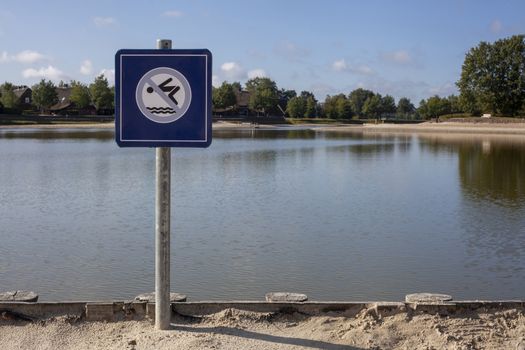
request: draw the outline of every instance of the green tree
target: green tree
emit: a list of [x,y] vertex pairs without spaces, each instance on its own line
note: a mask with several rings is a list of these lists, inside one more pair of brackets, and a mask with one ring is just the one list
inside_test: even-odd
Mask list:
[[382,97],[380,94],[374,94],[374,95],[366,99],[366,100],[363,106],[362,111],[363,115],[370,119],[375,118],[379,118],[383,110]]
[[0,103],[6,108],[15,108],[17,103],[17,99],[15,94],[14,91],[14,86],[12,83],[6,82],[4,84],[0,85]]
[[349,95],[349,99],[351,106],[352,109],[355,114],[360,117],[364,115],[363,110],[364,105],[367,99],[375,95],[372,91],[361,88],[360,88],[353,90]]
[[32,86],[32,97],[33,103],[42,113],[50,107],[58,102],[58,96],[53,82],[42,79],[39,83]]
[[447,98],[448,103],[450,111],[448,112],[451,113],[462,113],[463,111],[461,106],[459,97],[455,95],[449,95]]
[[403,97],[399,99],[396,111],[397,112],[397,116],[401,118],[406,118],[414,114],[415,110],[415,106],[411,103],[410,99],[406,98],[407,97]]
[[286,109],[286,113],[292,118],[301,118],[305,115],[306,107],[306,103],[305,99],[299,96],[297,97],[298,96],[294,97],[293,97],[288,101]]
[[235,90],[233,91],[240,92],[242,90],[242,86],[240,82],[234,82],[231,84],[233,89]]
[[334,119],[337,117],[336,113],[335,104],[336,100],[333,96],[327,95],[324,102],[322,106],[322,109],[323,117],[327,118]]
[[421,100],[420,105],[418,109],[418,113],[425,119],[436,118],[442,115],[451,113],[451,108],[450,103],[447,98],[441,98],[437,95],[431,97],[426,100]]
[[475,113],[479,111],[505,115],[514,115],[521,109],[525,96],[525,35],[515,35],[511,37],[499,40],[493,43],[482,42],[467,53],[462,68],[461,79],[456,83],[460,91],[460,98],[462,106],[467,112]]
[[396,108],[395,99],[391,96],[389,95],[385,95],[385,96],[381,98],[381,115],[391,115],[395,114],[396,110]]
[[335,96],[336,102],[335,100],[335,105],[336,117],[339,119],[348,119],[352,117],[352,110],[350,102],[344,94],[340,94]]
[[306,99],[306,103],[305,108],[304,117],[309,118],[313,118],[317,116],[317,102],[314,96],[308,96]]
[[70,100],[75,104],[77,108],[82,109],[87,107],[91,104],[91,99],[89,89],[86,85],[80,82],[76,81],[71,81],[70,85],[71,87],[71,91]]
[[261,77],[257,77],[251,79],[246,82],[246,87],[250,94],[249,105],[250,109],[261,112],[265,115],[276,110],[279,99],[277,86],[275,82],[269,78]]
[[212,98],[213,107],[215,108],[222,109],[234,106],[237,102],[233,84],[230,84],[226,82],[223,82],[220,87],[213,89]]
[[114,90],[110,89],[107,79],[106,79],[103,74],[97,76],[92,84],[90,84],[89,89],[93,103],[97,111],[104,110],[109,110],[114,108]]

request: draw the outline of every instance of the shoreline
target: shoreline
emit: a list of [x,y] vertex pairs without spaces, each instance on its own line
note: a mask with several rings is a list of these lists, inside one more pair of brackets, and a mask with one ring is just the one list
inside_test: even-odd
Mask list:
[[[493,123],[489,124],[469,123],[448,122],[436,123],[426,122],[419,124],[367,124],[359,125],[337,124],[313,124],[308,123],[294,124],[260,124],[256,126],[249,123],[222,122],[213,123],[213,130],[235,130],[258,129],[264,130],[280,128],[284,129],[289,128],[299,128],[310,129],[318,131],[340,132],[387,133],[424,133],[447,134],[453,133],[458,134],[501,135],[525,135],[525,123],[520,122],[505,124]],[[77,123],[65,124],[61,123],[53,124],[0,125],[0,131],[5,130],[24,130],[47,129],[114,129],[114,122],[109,123]]]
[[[276,302],[180,302],[172,304],[171,329],[163,331],[156,330],[153,325],[155,305],[150,303],[108,301],[88,303],[6,303],[0,304],[0,348],[7,349],[35,348],[36,343],[38,349],[162,349],[232,349],[236,348],[263,349],[295,349],[300,348],[360,350],[360,349],[513,349],[523,350],[525,346],[525,303],[521,301],[458,301],[436,302]],[[53,306],[55,311],[46,317],[38,317],[29,311],[49,311]],[[24,314],[33,316],[23,319]]]

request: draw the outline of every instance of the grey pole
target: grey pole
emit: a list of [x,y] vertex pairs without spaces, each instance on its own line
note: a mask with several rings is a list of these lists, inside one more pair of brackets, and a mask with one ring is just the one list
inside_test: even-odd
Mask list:
[[[170,328],[171,315],[170,292],[170,205],[171,187],[170,183],[171,171],[171,149],[168,147],[156,147],[156,190],[155,213],[155,328],[161,330],[166,330]],[[172,40],[157,39],[157,49],[172,49]]]

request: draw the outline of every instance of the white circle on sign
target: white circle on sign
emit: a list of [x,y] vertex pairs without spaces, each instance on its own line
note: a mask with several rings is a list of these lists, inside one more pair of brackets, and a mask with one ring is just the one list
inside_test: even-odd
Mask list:
[[191,89],[189,84],[184,75],[175,69],[164,67],[160,67],[149,71],[141,78],[137,86],[136,93],[136,101],[139,109],[145,117],[156,123],[170,123],[182,118],[190,106],[191,100]]

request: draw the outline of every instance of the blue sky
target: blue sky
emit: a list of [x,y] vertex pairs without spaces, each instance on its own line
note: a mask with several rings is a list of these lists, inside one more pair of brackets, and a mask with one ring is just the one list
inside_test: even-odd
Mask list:
[[465,53],[481,41],[492,41],[512,35],[525,33],[525,1],[469,1],[463,0],[421,1],[345,1],[341,0],[305,1],[294,0],[236,1],[189,0],[185,1],[152,0],[146,1],[119,1],[115,0],[67,1],[60,0],[34,1],[3,0],[0,4],[0,81],[31,85],[40,79],[93,81],[95,76],[103,72],[113,82],[114,54],[120,48],[154,48],[157,37],[173,39],[174,48],[208,48],[213,54],[214,85],[224,80],[245,82],[251,76],[269,76],[282,88],[313,91],[320,100],[328,94],[347,93],[358,87],[368,88],[380,93],[393,95],[396,99],[405,96],[417,104],[420,99],[436,94],[444,96],[456,92],[455,83],[459,77]]

